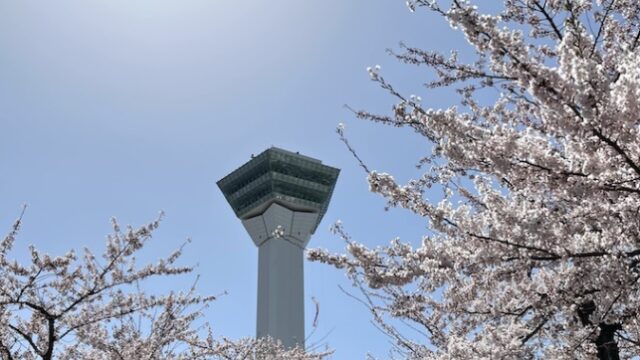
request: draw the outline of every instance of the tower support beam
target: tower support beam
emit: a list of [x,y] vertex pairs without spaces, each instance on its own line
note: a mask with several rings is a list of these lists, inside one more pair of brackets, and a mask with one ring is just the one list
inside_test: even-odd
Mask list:
[[283,345],[290,348],[297,346],[304,348],[304,253],[304,248],[308,242],[318,217],[317,213],[292,211],[281,205],[274,203],[262,214],[243,221],[244,226],[259,249],[258,280],[258,298],[256,336],[261,337],[270,336],[281,341]]
[[273,238],[266,241],[259,249],[258,280],[258,296],[256,337],[270,336],[281,341],[285,347],[291,348],[297,346],[304,348],[304,310],[303,249],[284,238]]

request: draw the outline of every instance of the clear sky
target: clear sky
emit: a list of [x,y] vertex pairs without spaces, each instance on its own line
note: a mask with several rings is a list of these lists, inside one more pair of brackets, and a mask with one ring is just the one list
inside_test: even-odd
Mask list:
[[[349,139],[370,168],[392,173],[402,181],[420,175],[414,166],[430,145],[408,129],[394,129],[357,120],[343,105],[388,113],[394,100],[369,80],[365,67],[380,63],[383,75],[405,93],[421,95],[427,107],[446,107],[454,100],[447,91],[428,92],[420,85],[433,76],[426,70],[400,64],[384,50],[397,47],[400,40],[419,47],[444,50],[464,47],[466,41],[440,18],[423,11],[412,15],[401,0],[273,0],[172,0],[21,1],[0,0],[0,228],[8,230],[24,202],[29,204],[15,255],[20,256],[29,243],[56,255],[86,246],[100,253],[114,215],[123,224],[140,225],[155,218],[161,209],[167,216],[145,253],[148,260],[167,255],[187,237],[192,238],[181,263],[197,265],[201,294],[228,293],[208,308],[206,317],[218,335],[236,338],[255,334],[257,270],[257,250],[214,183],[271,144],[307,155],[342,169],[331,204],[309,246],[341,250],[344,244],[327,230],[339,218],[355,239],[374,247],[399,236],[418,245],[427,222],[399,208],[384,212],[385,201],[368,190],[365,174],[334,133],[337,123],[344,122]],[[305,263],[306,329],[310,332],[314,311],[311,295],[320,302],[319,326],[307,344],[326,344],[337,351],[333,359],[364,359],[367,351],[384,358],[390,343],[370,322],[369,310],[339,291],[340,285],[358,295],[342,273],[322,264]],[[146,289],[154,293],[187,288],[195,276],[146,283]]]

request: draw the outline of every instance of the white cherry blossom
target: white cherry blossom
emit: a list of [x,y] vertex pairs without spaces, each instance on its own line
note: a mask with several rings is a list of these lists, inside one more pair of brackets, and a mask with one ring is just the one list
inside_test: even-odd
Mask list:
[[[321,249],[309,250],[309,258],[343,269],[363,291],[378,325],[397,341],[397,350],[412,359],[627,359],[640,354],[640,173],[640,2],[628,0],[575,1],[505,0],[500,14],[483,14],[468,0],[439,1],[415,0],[406,3],[413,10],[425,9],[436,13],[464,36],[477,55],[473,62],[461,62],[454,51],[450,56],[405,45],[392,54],[402,62],[427,67],[437,75],[426,88],[455,87],[460,97],[460,106],[443,109],[425,108],[415,96],[405,97],[376,72],[372,79],[397,99],[389,115],[357,110],[357,117],[395,126],[410,126],[434,146],[419,163],[425,175],[402,185],[388,173],[372,171],[361,162],[368,175],[370,190],[384,196],[391,206],[403,207],[425,218],[433,232],[416,244],[394,240],[385,248],[370,248],[351,239],[340,225],[335,229],[347,242],[347,254],[333,254]],[[404,333],[394,326],[393,318],[408,322],[421,336]],[[496,96],[489,102],[486,89],[492,89]],[[356,153],[340,132],[351,153]],[[444,196],[430,189],[444,189]]]
[[149,278],[189,274],[193,268],[175,265],[182,252],[182,248],[153,264],[138,266],[134,257],[146,246],[160,222],[160,218],[144,226],[122,230],[116,220],[112,220],[113,233],[107,238],[106,251],[99,257],[86,248],[79,256],[73,250],[62,256],[54,257],[40,252],[33,246],[28,247],[32,258],[29,263],[23,264],[9,258],[9,253],[15,243],[22,220],[22,215],[0,243],[0,358],[4,360],[52,359],[75,360],[186,359],[319,360],[331,352],[310,354],[299,348],[288,349],[270,338],[232,340],[214,337],[207,323],[202,321],[202,311],[215,297],[197,295],[195,285],[183,292],[165,290],[164,296],[145,293],[139,285]]

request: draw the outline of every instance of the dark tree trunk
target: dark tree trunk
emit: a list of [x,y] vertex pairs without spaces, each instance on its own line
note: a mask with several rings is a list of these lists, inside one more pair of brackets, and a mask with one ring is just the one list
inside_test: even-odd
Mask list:
[[[619,349],[615,339],[615,332],[622,329],[621,324],[617,323],[613,324],[599,323],[598,325],[600,330],[598,336],[593,341],[597,348],[598,356],[598,360],[620,360]],[[593,325],[589,317],[596,309],[596,304],[592,301],[587,301],[579,306],[577,311],[579,319],[584,326]]]
[[598,360],[620,360],[619,353],[619,349],[616,342],[614,337],[616,331],[621,329],[621,324],[609,324],[599,323],[600,332],[598,336],[595,341],[598,351]]

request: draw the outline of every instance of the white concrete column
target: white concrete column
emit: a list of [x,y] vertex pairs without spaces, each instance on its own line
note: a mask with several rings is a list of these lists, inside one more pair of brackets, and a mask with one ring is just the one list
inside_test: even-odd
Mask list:
[[304,285],[303,248],[286,238],[271,238],[259,246],[258,282],[257,326],[256,337],[270,336],[275,339],[279,339],[287,347],[294,347],[298,345],[304,348]]
[[282,342],[284,346],[291,348],[297,345],[304,348],[304,249],[310,238],[312,230],[317,220],[318,213],[292,211],[281,205],[274,203],[262,214],[242,221],[245,227],[259,250],[257,322],[256,337],[262,337],[269,336]]

